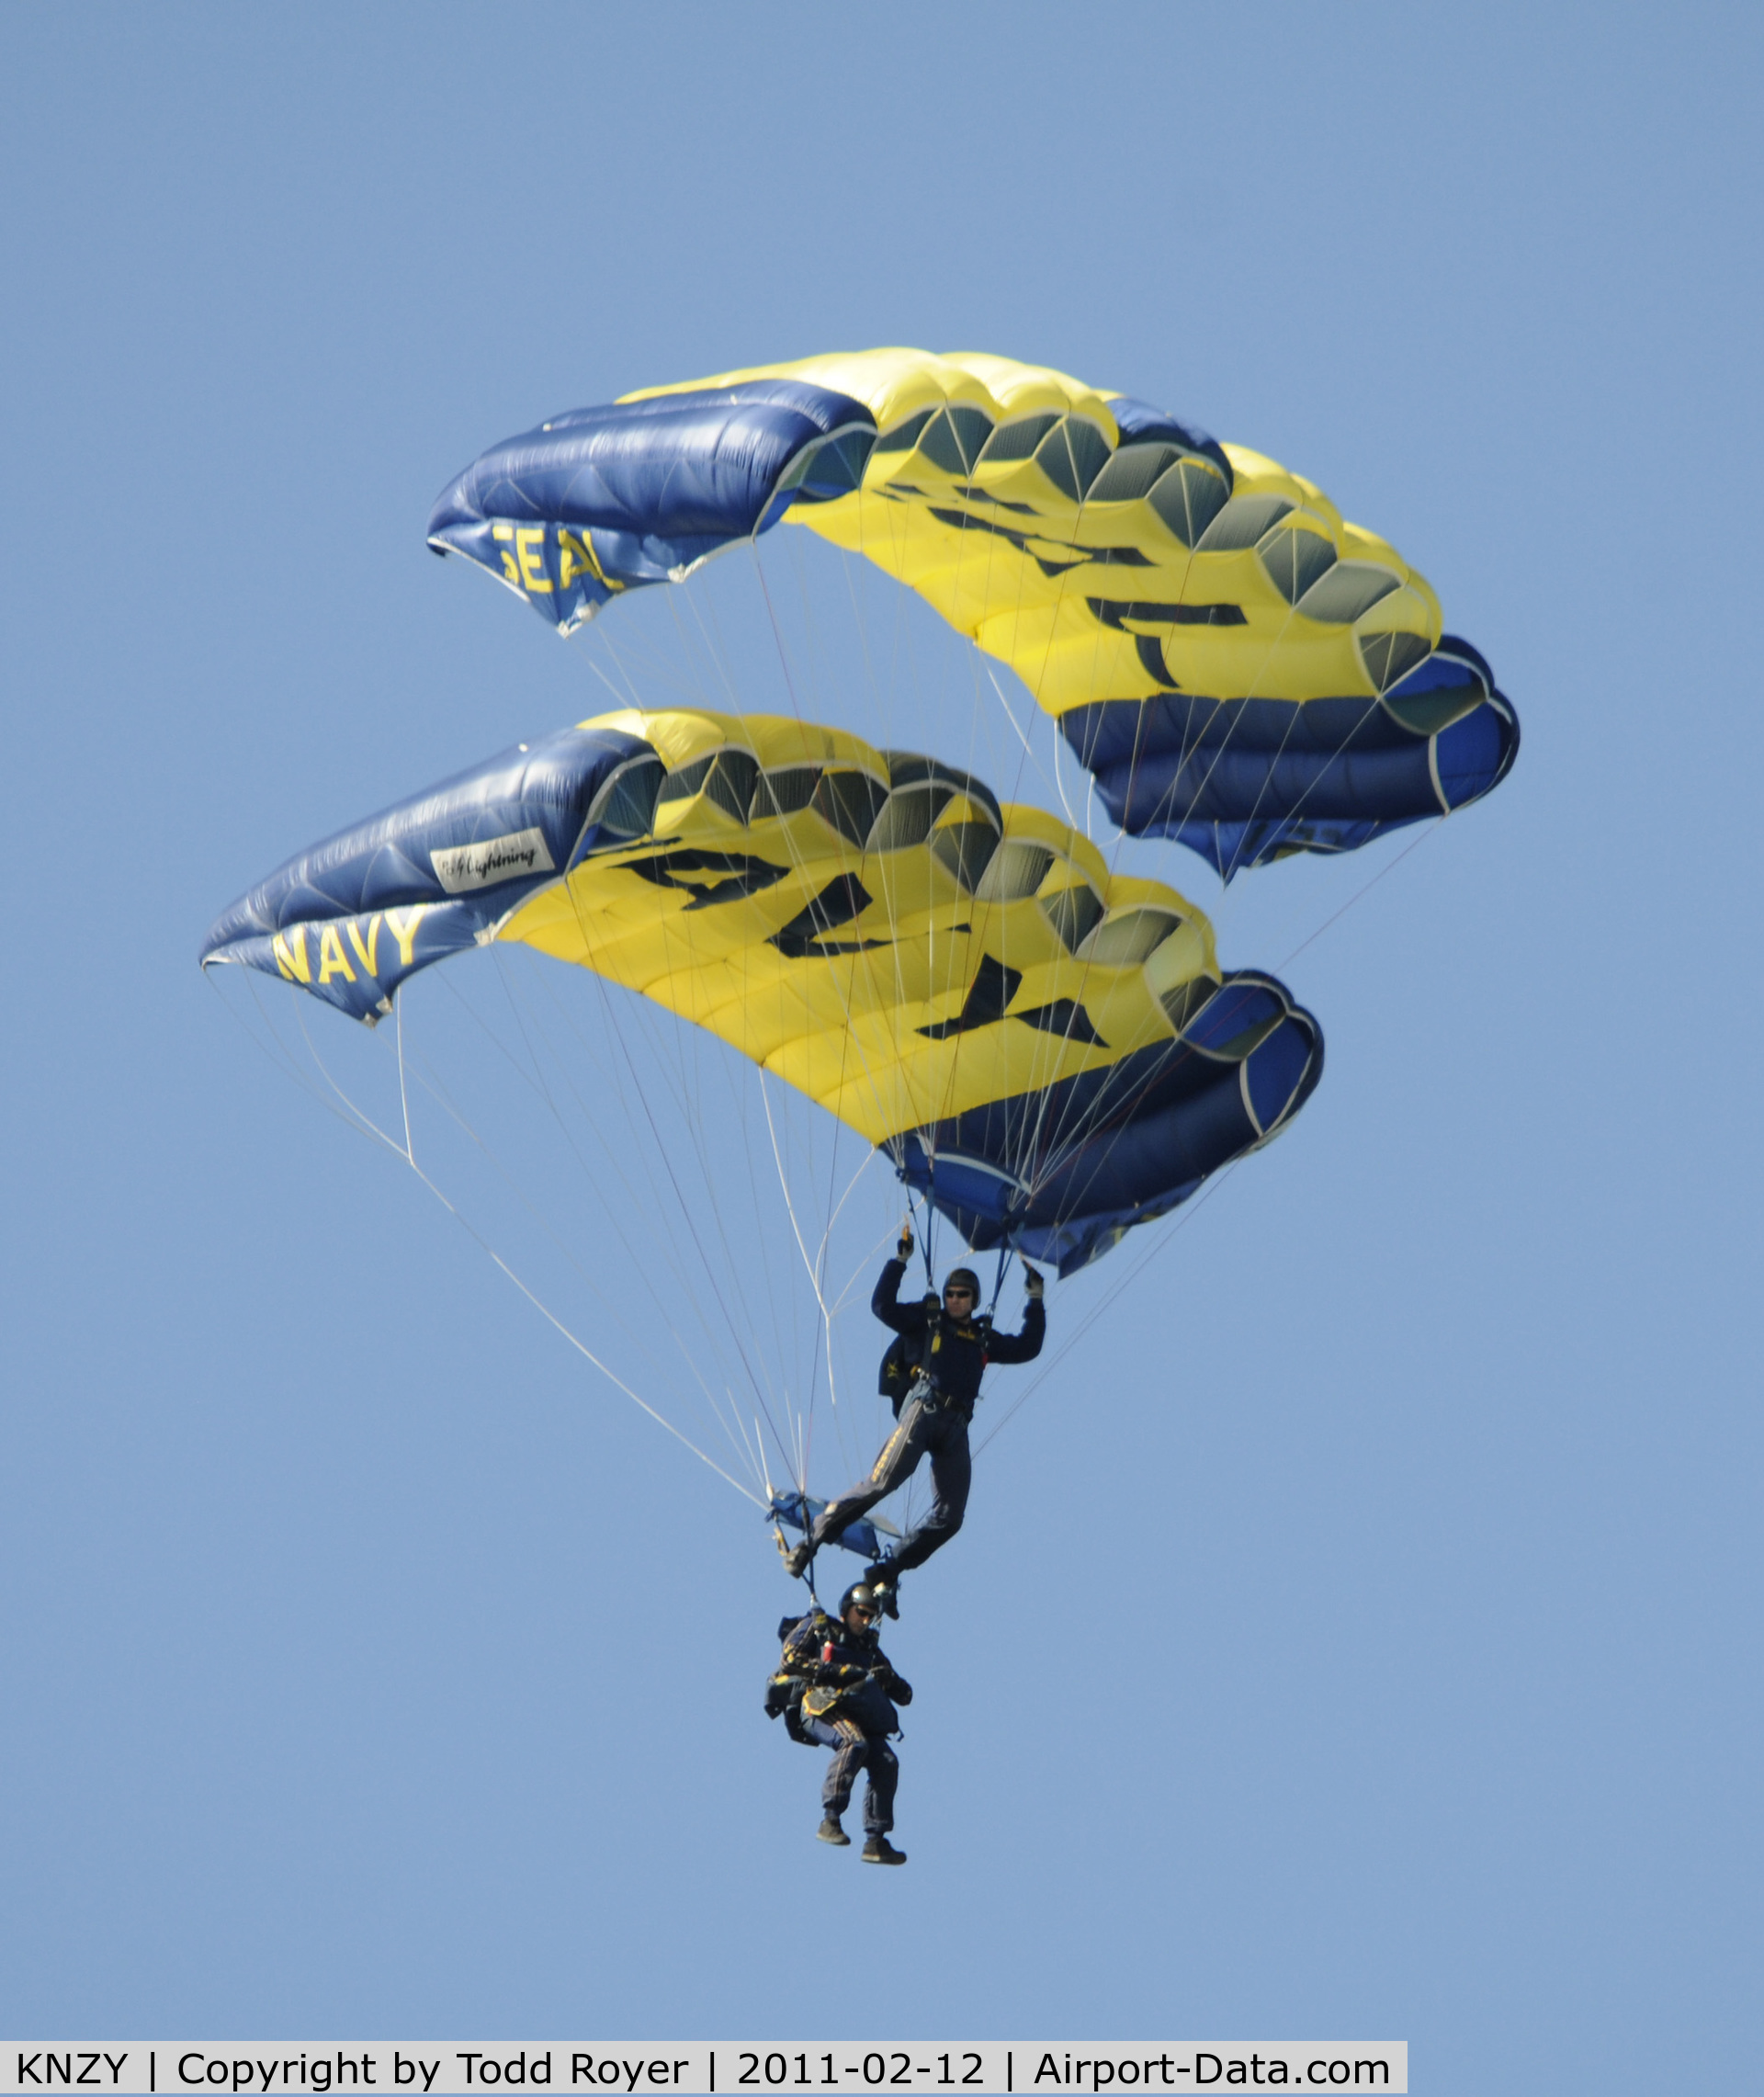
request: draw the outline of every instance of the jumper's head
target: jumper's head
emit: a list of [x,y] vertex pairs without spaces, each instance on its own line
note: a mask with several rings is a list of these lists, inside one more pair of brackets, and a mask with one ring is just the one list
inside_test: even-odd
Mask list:
[[979,1296],[979,1279],[973,1270],[966,1267],[952,1268],[945,1279],[944,1291],[944,1306],[955,1316],[970,1317],[978,1306]]
[[850,1587],[841,1598],[840,1616],[846,1628],[854,1632],[861,1632],[868,1629],[879,1613],[879,1604],[869,1586],[860,1583]]

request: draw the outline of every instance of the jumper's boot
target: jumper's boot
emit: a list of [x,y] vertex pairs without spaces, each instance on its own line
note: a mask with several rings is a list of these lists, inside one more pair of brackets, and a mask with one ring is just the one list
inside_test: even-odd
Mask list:
[[905,1853],[892,1847],[885,1834],[873,1834],[867,1838],[861,1854],[861,1861],[870,1865],[902,1865],[908,1861]]
[[790,1577],[798,1578],[803,1575],[815,1555],[815,1547],[811,1540],[806,1538],[783,1551],[783,1562]]
[[869,1588],[882,1614],[888,1618],[898,1620],[899,1615],[897,1581],[886,1564],[871,1566],[865,1577],[865,1584]]
[[835,1846],[850,1846],[850,1839],[843,1830],[839,1816],[830,1813],[824,1817],[817,1831],[818,1840]]

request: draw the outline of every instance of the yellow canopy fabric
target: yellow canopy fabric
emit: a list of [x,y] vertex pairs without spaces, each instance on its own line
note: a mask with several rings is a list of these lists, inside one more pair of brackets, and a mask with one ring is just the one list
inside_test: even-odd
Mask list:
[[1220,981],[1212,928],[1203,912],[1165,883],[1112,876],[1088,839],[1039,810],[999,804],[981,783],[922,759],[892,760],[854,735],[783,718],[678,710],[609,713],[581,726],[641,738],[667,765],[650,835],[626,848],[596,853],[515,909],[495,932],[628,986],[709,1031],[826,1107],[872,1142],[1115,1063],[1142,1048],[1169,1042]]
[[1442,615],[1433,589],[1384,538],[1345,521],[1317,485],[1252,449],[1183,437],[1166,417],[1060,372],[990,355],[885,348],[756,367],[623,396],[638,402],[785,378],[845,395],[868,408],[880,433],[856,489],[836,499],[794,504],[786,519],[869,560],[924,596],[950,624],[1017,672],[1043,708],[1056,717],[1099,698],[1139,698],[1179,688],[1220,699],[1378,696],[1440,642]]

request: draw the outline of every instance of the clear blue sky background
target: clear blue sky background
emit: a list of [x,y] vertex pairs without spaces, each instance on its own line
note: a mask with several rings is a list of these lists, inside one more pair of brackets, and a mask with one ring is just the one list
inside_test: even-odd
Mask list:
[[[1755,2076],[1758,1970],[1758,822],[1759,29],[1747,8],[22,9],[0,15],[1,373],[12,496],[0,514],[0,697],[6,726],[4,1413],[0,2024],[68,2035],[1405,2035],[1425,2091],[1738,2089]],[[1329,1029],[1329,1073],[1297,1127],[1236,1175],[1099,1319],[984,1458],[969,1530],[915,1585],[891,1648],[921,1689],[902,1751],[902,1874],[869,1873],[811,1841],[820,1767],[758,1712],[786,1582],[751,1511],[589,1373],[405,1173],[267,1066],[193,963],[214,912],[300,844],[513,741],[599,709],[591,657],[422,544],[432,495],[484,445],[555,410],[737,364],[882,342],[999,349],[1151,399],[1292,464],[1419,563],[1521,708],[1526,743],[1509,784],[1407,856],[1285,970]],[[1395,854],[1217,886],[1172,847],[1162,871],[1216,910],[1227,961],[1276,965]],[[777,705],[775,651],[739,629],[729,651],[752,705]],[[583,1264],[620,1260],[618,1219],[576,1183]],[[1052,1297],[1057,1337],[1099,1303],[1126,1250]]]

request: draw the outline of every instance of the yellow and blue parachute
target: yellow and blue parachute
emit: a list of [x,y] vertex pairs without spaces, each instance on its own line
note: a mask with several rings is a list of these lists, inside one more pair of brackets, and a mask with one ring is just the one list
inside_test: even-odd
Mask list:
[[880,349],[734,371],[559,416],[484,453],[435,502],[428,543],[483,565],[566,634],[628,590],[682,579],[712,554],[787,519],[877,564],[1019,675],[1091,773],[1114,822],[1131,833],[1180,839],[1226,875],[1298,851],[1337,853],[1482,798],[1507,775],[1520,745],[1517,716],[1476,649],[1445,632],[1433,589],[1387,542],[1344,520],[1314,482],[1140,402],[1000,357]]
[[681,709],[612,713],[500,755],[297,855],[220,917],[203,946],[202,963],[240,962],[288,981],[356,1018],[375,1023],[413,972],[489,941],[518,942],[634,991],[723,1040],[855,1129],[977,1247],[1011,1245],[1070,1273],[1285,1127],[1318,1082],[1324,1052],[1319,1026],[1271,976],[1220,970],[1208,920],[1164,883],[1112,874],[1089,839],[1040,809],[1001,803],[981,780],[923,755],[877,750],[851,733],[788,719]]

